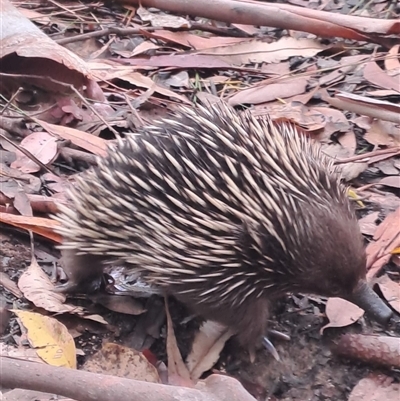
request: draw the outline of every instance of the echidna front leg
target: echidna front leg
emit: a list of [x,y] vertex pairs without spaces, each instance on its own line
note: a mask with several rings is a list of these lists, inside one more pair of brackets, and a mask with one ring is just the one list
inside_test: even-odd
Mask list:
[[55,290],[56,292],[69,293],[92,293],[98,290],[101,284],[102,275],[104,267],[103,262],[104,262],[104,258],[100,256],[96,256],[88,254],[78,255],[76,251],[68,249],[69,250],[61,250],[61,256],[60,263],[68,279],[68,281],[64,284],[59,285]]

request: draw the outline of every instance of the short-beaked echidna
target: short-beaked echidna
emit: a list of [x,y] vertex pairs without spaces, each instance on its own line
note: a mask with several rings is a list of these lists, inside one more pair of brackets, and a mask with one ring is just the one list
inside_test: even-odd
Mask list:
[[226,105],[195,108],[186,107],[118,142],[105,158],[99,158],[97,166],[79,178],[70,194],[72,207],[61,206],[57,219],[61,224],[58,230],[65,240],[60,248],[74,260],[69,262],[67,291],[101,277],[103,261],[124,263],[128,269],[137,269],[145,280],[164,289],[167,294],[173,295],[205,318],[216,320],[236,330],[242,342],[253,344],[262,338],[265,330],[269,301],[285,293],[298,292],[341,297],[355,301],[381,323],[390,319],[391,311],[365,283],[366,260],[362,237],[344,187],[336,170],[317,144],[307,139],[289,124],[275,124],[270,119],[258,120],[248,112],[239,113]]

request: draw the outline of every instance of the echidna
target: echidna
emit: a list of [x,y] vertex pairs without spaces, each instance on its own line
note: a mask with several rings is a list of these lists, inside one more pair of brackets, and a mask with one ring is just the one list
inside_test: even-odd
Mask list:
[[60,205],[60,214],[55,218],[62,224],[58,230],[64,239],[61,249],[74,260],[68,262],[66,290],[76,289],[100,278],[104,262],[122,262],[129,268],[140,271],[144,280],[164,289],[166,293],[176,297],[205,318],[218,321],[236,330],[243,344],[258,343],[265,332],[269,301],[290,291],[342,297],[353,301],[371,313],[374,318],[384,324],[390,319],[391,311],[365,283],[366,260],[362,237],[339,173],[321,152],[319,146],[298,133],[290,124],[277,125],[269,119],[259,121],[248,112],[240,113],[223,104],[195,109],[186,107],[124,139],[103,158],[99,158],[97,167],[78,179],[70,195],[73,203],[70,208]]

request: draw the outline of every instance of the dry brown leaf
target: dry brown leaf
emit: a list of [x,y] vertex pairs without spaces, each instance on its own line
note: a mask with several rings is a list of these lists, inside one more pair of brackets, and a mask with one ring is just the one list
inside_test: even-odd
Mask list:
[[368,142],[374,145],[393,147],[400,146],[400,135],[399,131],[398,124],[388,121],[375,120],[371,123],[369,128],[365,134],[364,137]]
[[94,373],[105,374],[110,375],[154,383],[160,383],[161,381],[156,369],[143,355],[143,354],[131,348],[112,343],[106,343],[98,352],[90,357],[85,363],[82,368],[87,371]]
[[[400,45],[398,44],[392,47],[388,52],[387,56],[385,58],[384,62],[386,70],[393,73],[397,75],[400,73],[400,62],[399,58],[400,52]],[[398,87],[397,90],[398,92]]]
[[55,317],[68,328],[68,331],[75,339],[83,334],[88,333],[96,334],[101,336],[110,332],[110,325],[102,318],[97,320],[89,319],[95,315],[88,315],[84,316],[71,314],[59,314],[55,316]]
[[2,286],[10,292],[17,298],[21,298],[23,295],[16,284],[9,278],[7,274],[1,271],[0,272],[0,285]]
[[364,78],[371,83],[379,87],[400,92],[400,83],[398,77],[392,77],[380,68],[376,62],[370,62],[365,65],[364,71]]
[[333,297],[328,299],[325,312],[330,322],[320,329],[321,335],[325,329],[331,327],[344,327],[352,324],[364,315],[364,311],[362,309],[350,302],[339,298]]
[[314,108],[310,108],[300,103],[288,103],[283,105],[268,105],[268,109],[263,106],[256,107],[252,110],[252,114],[257,117],[262,117],[267,114],[274,120],[278,120],[281,119],[292,122],[301,127],[307,131],[312,132],[323,129],[325,124],[325,117],[322,113],[314,111]]
[[55,401],[53,400],[62,401],[77,401],[72,399],[58,396],[57,394],[52,394],[29,390],[17,389],[12,390],[7,392],[8,393],[3,394],[2,401]]
[[53,135],[57,135],[64,139],[69,140],[75,145],[79,147],[89,151],[96,155],[101,156],[106,156],[108,147],[107,141],[101,138],[96,136],[73,128],[51,124],[41,120],[32,119],[48,132]]
[[373,238],[375,242],[370,242],[366,249],[367,257],[367,270],[368,268],[367,279],[370,280],[375,277],[383,266],[390,261],[392,254],[391,252],[396,248],[400,246],[400,227],[399,223],[400,219],[400,206],[396,211],[387,215],[385,219],[378,227]]
[[182,31],[174,32],[169,31],[165,30],[160,30],[153,32],[146,32],[146,36],[168,42],[172,42],[184,46],[198,50],[203,50],[221,46],[231,45],[237,43],[244,42],[252,40],[252,39],[229,37],[222,37],[216,36],[208,37],[204,37],[187,32]]
[[7,80],[7,90],[12,93],[21,86],[29,85],[35,85],[44,90],[55,92],[66,93],[70,91],[69,84],[80,89],[86,86],[87,95],[93,99],[104,101],[104,96],[99,86],[92,78],[91,74],[84,61],[64,47],[57,44],[25,17],[8,1],[4,0],[2,4],[2,29],[0,33],[0,49],[2,68],[3,73],[21,74]]
[[[57,138],[45,132],[35,132],[22,140],[20,146],[28,151],[45,165],[51,164],[55,159],[58,153]],[[17,169],[24,173],[34,173],[39,171],[42,168],[33,160],[17,149],[15,152],[17,157],[15,161],[11,164],[11,168]]]
[[41,175],[41,178],[43,182],[46,186],[48,188],[52,191],[58,193],[64,193],[66,188],[70,185],[70,182],[67,176],[58,176],[52,173],[45,173]]
[[52,14],[51,16],[42,14],[34,10],[27,9],[22,7],[17,7],[19,12],[24,16],[34,22],[41,25],[46,25],[54,23],[54,17]]
[[371,374],[366,378],[360,380],[351,393],[348,401],[375,401],[379,400],[384,401],[398,401],[400,392],[400,383],[393,383],[393,378],[382,374]]
[[399,175],[399,170],[396,166],[396,159],[392,156],[390,159],[377,162],[374,163],[374,166],[378,168],[384,174],[390,176],[395,176]]
[[57,234],[53,231],[55,227],[59,225],[55,220],[37,217],[15,215],[7,213],[0,212],[0,222],[12,225],[26,230],[30,230],[33,232],[52,240],[53,242],[61,243],[62,239],[60,235]]
[[284,99],[299,94],[304,93],[309,79],[306,77],[300,77],[298,78],[289,78],[276,83],[258,83],[251,88],[238,91],[231,97],[229,98],[228,102],[232,107],[240,104],[258,104],[279,99]]
[[[12,199],[16,194],[20,190],[28,194],[38,193],[41,187],[41,179],[33,175],[23,173],[19,170],[13,169],[4,164],[0,163],[0,178],[1,182],[0,191],[1,192],[8,197]],[[6,178],[8,180],[3,182],[2,178]],[[10,181],[14,181],[15,185],[10,183]],[[1,145],[5,147],[3,143]],[[12,151],[16,150],[14,148]]]
[[367,189],[359,193],[364,197],[367,197],[370,202],[377,208],[382,211],[386,214],[394,211],[400,207],[400,198],[393,194],[389,192],[383,193],[377,193],[376,191]]
[[277,41],[270,43],[260,40],[245,41],[241,43],[209,49],[206,52],[207,55],[215,55],[233,65],[239,66],[254,63],[275,63],[295,56],[312,57],[328,47],[323,45],[318,41],[314,39],[296,39],[292,37],[283,37]]
[[34,258],[30,265],[21,276],[18,282],[18,286],[22,293],[24,294],[25,298],[32,302],[37,307],[42,308],[50,312],[59,313],[83,313],[83,309],[79,307],[64,304],[66,297],[64,294],[54,292],[54,286],[47,275],[44,272]]
[[142,7],[137,8],[137,13],[140,17],[142,21],[146,22],[150,22],[151,26],[155,27],[176,28],[174,29],[185,28],[189,28],[191,25],[189,21],[181,17],[169,14],[166,14],[161,12],[157,13],[153,13]]
[[178,385],[182,385],[188,387],[194,386],[190,378],[190,374],[183,360],[177,344],[175,333],[173,327],[173,323],[169,311],[168,302],[165,296],[165,307],[167,319],[167,345],[168,367],[168,380],[169,384]]
[[168,67],[180,69],[232,69],[233,67],[228,63],[220,58],[213,55],[204,55],[195,53],[193,54],[175,54],[155,56],[148,58],[136,58],[133,60],[115,60],[115,61],[126,65],[130,65],[130,70],[134,67],[142,69],[148,67]]
[[331,105],[340,109],[354,112],[359,114],[366,115],[371,117],[393,122],[396,124],[400,124],[400,105],[377,99],[370,98],[350,93],[341,92],[336,94],[335,98],[324,96],[323,100],[327,101]]
[[400,313],[400,284],[390,279],[387,275],[383,275],[376,280],[382,293],[384,297],[394,310]]
[[[151,88],[155,92],[167,97],[174,99],[187,104],[191,104],[187,98],[173,91],[158,84],[150,78],[138,72],[132,71],[132,67],[121,66],[121,65],[111,60],[104,60],[102,61],[96,60],[87,63],[99,81],[111,81],[114,79],[122,80],[130,83],[135,87],[149,89]],[[137,57],[135,60],[139,60]]]
[[351,128],[350,124],[347,119],[345,115],[341,110],[337,110],[330,107],[322,107],[316,106],[318,107],[312,107],[311,109],[314,113],[318,112],[322,114],[325,123],[324,130],[325,135],[329,136],[335,132],[339,131],[344,132],[349,132]]
[[349,150],[349,154],[354,155],[357,147],[357,140],[355,135],[353,131],[350,131],[346,132],[338,138],[339,143],[345,148]]
[[386,90],[382,89],[380,90],[376,90],[366,91],[365,94],[371,97],[378,97],[378,98],[394,96],[398,96],[398,91],[390,90]]
[[369,214],[358,220],[358,223],[362,234],[367,235],[373,236],[376,232],[377,226],[376,222],[377,222],[379,216],[379,212],[377,211],[378,212],[373,212]]
[[26,216],[33,216],[33,213],[29,198],[28,198],[27,194],[21,191],[19,191],[15,196],[14,198],[13,205],[15,208],[21,215]]
[[387,186],[394,188],[400,188],[400,176],[389,176],[382,178],[379,182],[379,184]]
[[161,86],[156,83],[150,78],[136,72],[131,72],[119,77],[118,78],[124,81],[131,83],[132,85],[148,89],[152,88],[151,89],[160,94],[167,97],[181,101],[187,104],[191,104],[187,98],[174,92],[171,90]]
[[153,50],[160,49],[160,46],[159,46],[154,43],[147,41],[145,41],[136,46],[134,50],[129,52],[125,51],[116,51],[115,53],[127,58],[134,57],[140,54],[148,52],[149,50]]
[[208,320],[202,324],[198,333],[197,333],[193,342],[192,349],[186,360],[186,363],[191,375],[192,380],[197,381],[203,373],[211,369],[218,360],[221,352],[226,342],[234,333],[225,326],[213,321]]
[[90,298],[93,302],[98,303],[102,305],[108,309],[115,312],[127,314],[132,315],[139,315],[147,311],[143,306],[142,303],[132,297],[123,295],[93,294]]
[[44,363],[42,359],[38,357],[37,352],[31,348],[19,347],[8,345],[0,341],[0,357],[7,357],[24,360],[28,360],[34,362],[40,363]]

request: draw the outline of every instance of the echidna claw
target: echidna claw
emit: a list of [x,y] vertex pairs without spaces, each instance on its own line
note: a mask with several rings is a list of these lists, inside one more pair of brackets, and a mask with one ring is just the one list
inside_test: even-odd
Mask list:
[[291,341],[291,337],[288,335],[279,331],[270,329],[272,330],[268,330],[268,334],[271,336],[276,338],[277,339],[287,341]]
[[273,356],[275,360],[280,361],[280,358],[278,353],[275,347],[272,343],[267,337],[263,337],[263,344],[267,351]]

